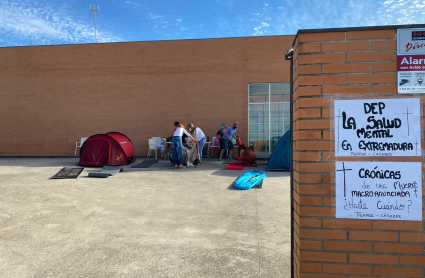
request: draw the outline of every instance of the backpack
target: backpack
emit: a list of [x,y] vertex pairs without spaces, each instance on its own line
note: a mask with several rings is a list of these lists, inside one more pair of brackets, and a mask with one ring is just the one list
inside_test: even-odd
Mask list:
[[219,144],[220,142],[218,138],[215,138],[214,142],[214,146],[219,146]]

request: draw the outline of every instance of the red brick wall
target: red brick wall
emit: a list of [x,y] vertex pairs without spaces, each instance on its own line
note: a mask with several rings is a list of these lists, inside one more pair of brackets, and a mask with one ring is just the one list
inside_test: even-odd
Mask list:
[[[356,31],[299,34],[295,43],[294,68],[294,188],[293,186],[295,211],[294,264],[296,277],[310,278],[315,277],[343,278],[378,277],[424,277],[425,257],[424,253],[425,241],[424,222],[353,220],[335,218],[335,174],[333,101],[341,99],[382,98],[399,98],[397,91],[396,62],[396,29],[384,30]],[[357,157],[341,159],[344,160],[386,161],[386,158]],[[406,161],[421,161],[420,158],[397,157],[389,160]],[[425,97],[421,97],[421,106],[425,104]],[[424,106],[420,115],[424,116]],[[425,118],[421,122],[424,129]]]
[[179,121],[185,124],[192,122],[203,129],[206,135],[213,136],[222,122],[229,124],[239,121],[238,135],[247,141],[248,115],[248,83],[265,82],[289,82],[289,64],[284,59],[285,52],[292,44],[293,36],[265,37],[220,39],[75,45],[0,48],[0,59],[2,63],[0,70],[0,155],[14,154],[25,155],[69,155],[74,153],[75,143],[82,137],[113,131],[118,131],[128,135],[135,145],[137,155],[145,155],[147,151],[147,140],[153,136],[169,137],[172,133],[174,121]]

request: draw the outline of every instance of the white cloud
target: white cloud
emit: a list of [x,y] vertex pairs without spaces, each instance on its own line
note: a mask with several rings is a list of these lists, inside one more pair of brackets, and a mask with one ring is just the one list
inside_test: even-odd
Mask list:
[[[56,6],[44,5],[35,1],[15,0],[12,2],[5,1],[0,7],[0,39],[7,45],[29,45],[62,44],[89,43],[94,42],[94,29],[92,24],[84,23],[71,17],[66,10]],[[97,34],[98,42],[110,42],[123,41],[124,39],[112,33],[104,30],[102,26],[101,20],[98,20],[97,29]]]
[[139,3],[131,1],[126,1],[125,3],[128,5],[135,7],[137,7],[141,6]]
[[262,35],[263,34],[263,30],[262,32],[258,27],[256,27],[254,28],[255,32],[253,35],[254,36]]
[[153,13],[148,13],[146,17],[148,18],[146,19],[153,20],[160,18],[162,18],[165,16],[163,15],[157,15]]
[[269,33],[270,32],[266,29],[264,28],[269,27],[271,27],[269,26],[271,25],[266,22],[261,22],[261,25],[258,26],[253,28],[255,32],[251,35],[255,36],[262,35],[265,33]]
[[398,0],[397,2],[393,0],[389,0],[384,2],[377,12],[379,16],[378,20],[383,22],[379,24],[410,24],[423,23],[424,19],[423,14],[423,9],[425,6],[425,1],[420,1]]
[[[213,8],[215,22],[192,21],[190,26],[196,26],[190,29],[185,15],[171,11],[166,14],[165,10],[150,9],[143,3],[152,2],[137,0],[124,0],[116,3],[124,3],[123,9],[137,11],[142,20],[135,24],[134,29],[139,28],[143,24],[145,38],[156,39],[166,36],[176,39],[200,36],[219,37],[246,35],[295,34],[298,29],[307,29],[398,24],[410,24],[423,23],[425,18],[425,0],[310,0],[306,1],[280,0],[277,5],[269,0],[253,1],[249,4],[243,1],[225,0],[215,0],[211,1],[217,6]],[[66,1],[61,5],[44,4],[54,1],[28,0],[0,0],[0,45],[47,44],[80,43],[94,42],[93,18],[89,16],[87,3],[87,15],[76,14],[76,9],[65,9],[66,5],[71,5]],[[124,36],[106,29],[107,24],[111,25],[119,22],[119,18],[114,22],[105,20],[101,14],[97,19],[98,35],[99,42],[125,41]],[[207,25],[213,29],[213,33],[208,33],[204,30]]]
[[216,2],[218,5],[227,7],[228,9],[232,9],[232,8],[234,4],[234,0],[216,0]]
[[412,24],[424,23],[425,1],[401,0],[379,0],[374,1],[366,0],[347,0],[333,1],[329,0],[325,1],[321,0],[299,1],[298,5],[290,6],[293,3],[289,0],[285,0],[285,7],[291,7],[285,10],[284,6],[279,7],[274,11],[264,12],[262,20],[265,21],[264,17],[270,16],[273,20],[273,25],[269,29],[278,34],[295,34],[298,29],[332,28],[339,27],[374,26],[379,25]]

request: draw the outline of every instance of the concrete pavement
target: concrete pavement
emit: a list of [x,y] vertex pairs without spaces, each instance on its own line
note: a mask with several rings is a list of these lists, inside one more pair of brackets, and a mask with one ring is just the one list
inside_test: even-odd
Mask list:
[[[97,168],[86,168],[77,180],[49,180],[62,167],[76,167],[78,158],[0,158],[0,277],[221,277],[290,277],[290,226],[289,173],[277,172],[268,172],[262,188],[245,191],[233,190],[231,184],[242,172],[224,170],[225,166],[217,161],[205,159],[203,164],[196,169],[175,170],[169,161],[161,161],[148,169],[136,169],[125,166],[124,172],[106,179],[87,178],[87,172]],[[263,166],[246,170],[266,170]]]

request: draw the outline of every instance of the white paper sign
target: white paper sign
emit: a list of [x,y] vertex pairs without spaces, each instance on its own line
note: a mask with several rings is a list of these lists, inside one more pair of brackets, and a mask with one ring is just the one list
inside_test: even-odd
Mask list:
[[335,156],[421,156],[420,110],[420,102],[419,98],[409,98],[405,99],[377,99],[355,100],[334,100],[335,126]]
[[400,220],[422,221],[422,189],[421,168],[422,166],[420,162],[338,162],[336,164],[336,218],[363,219]]

